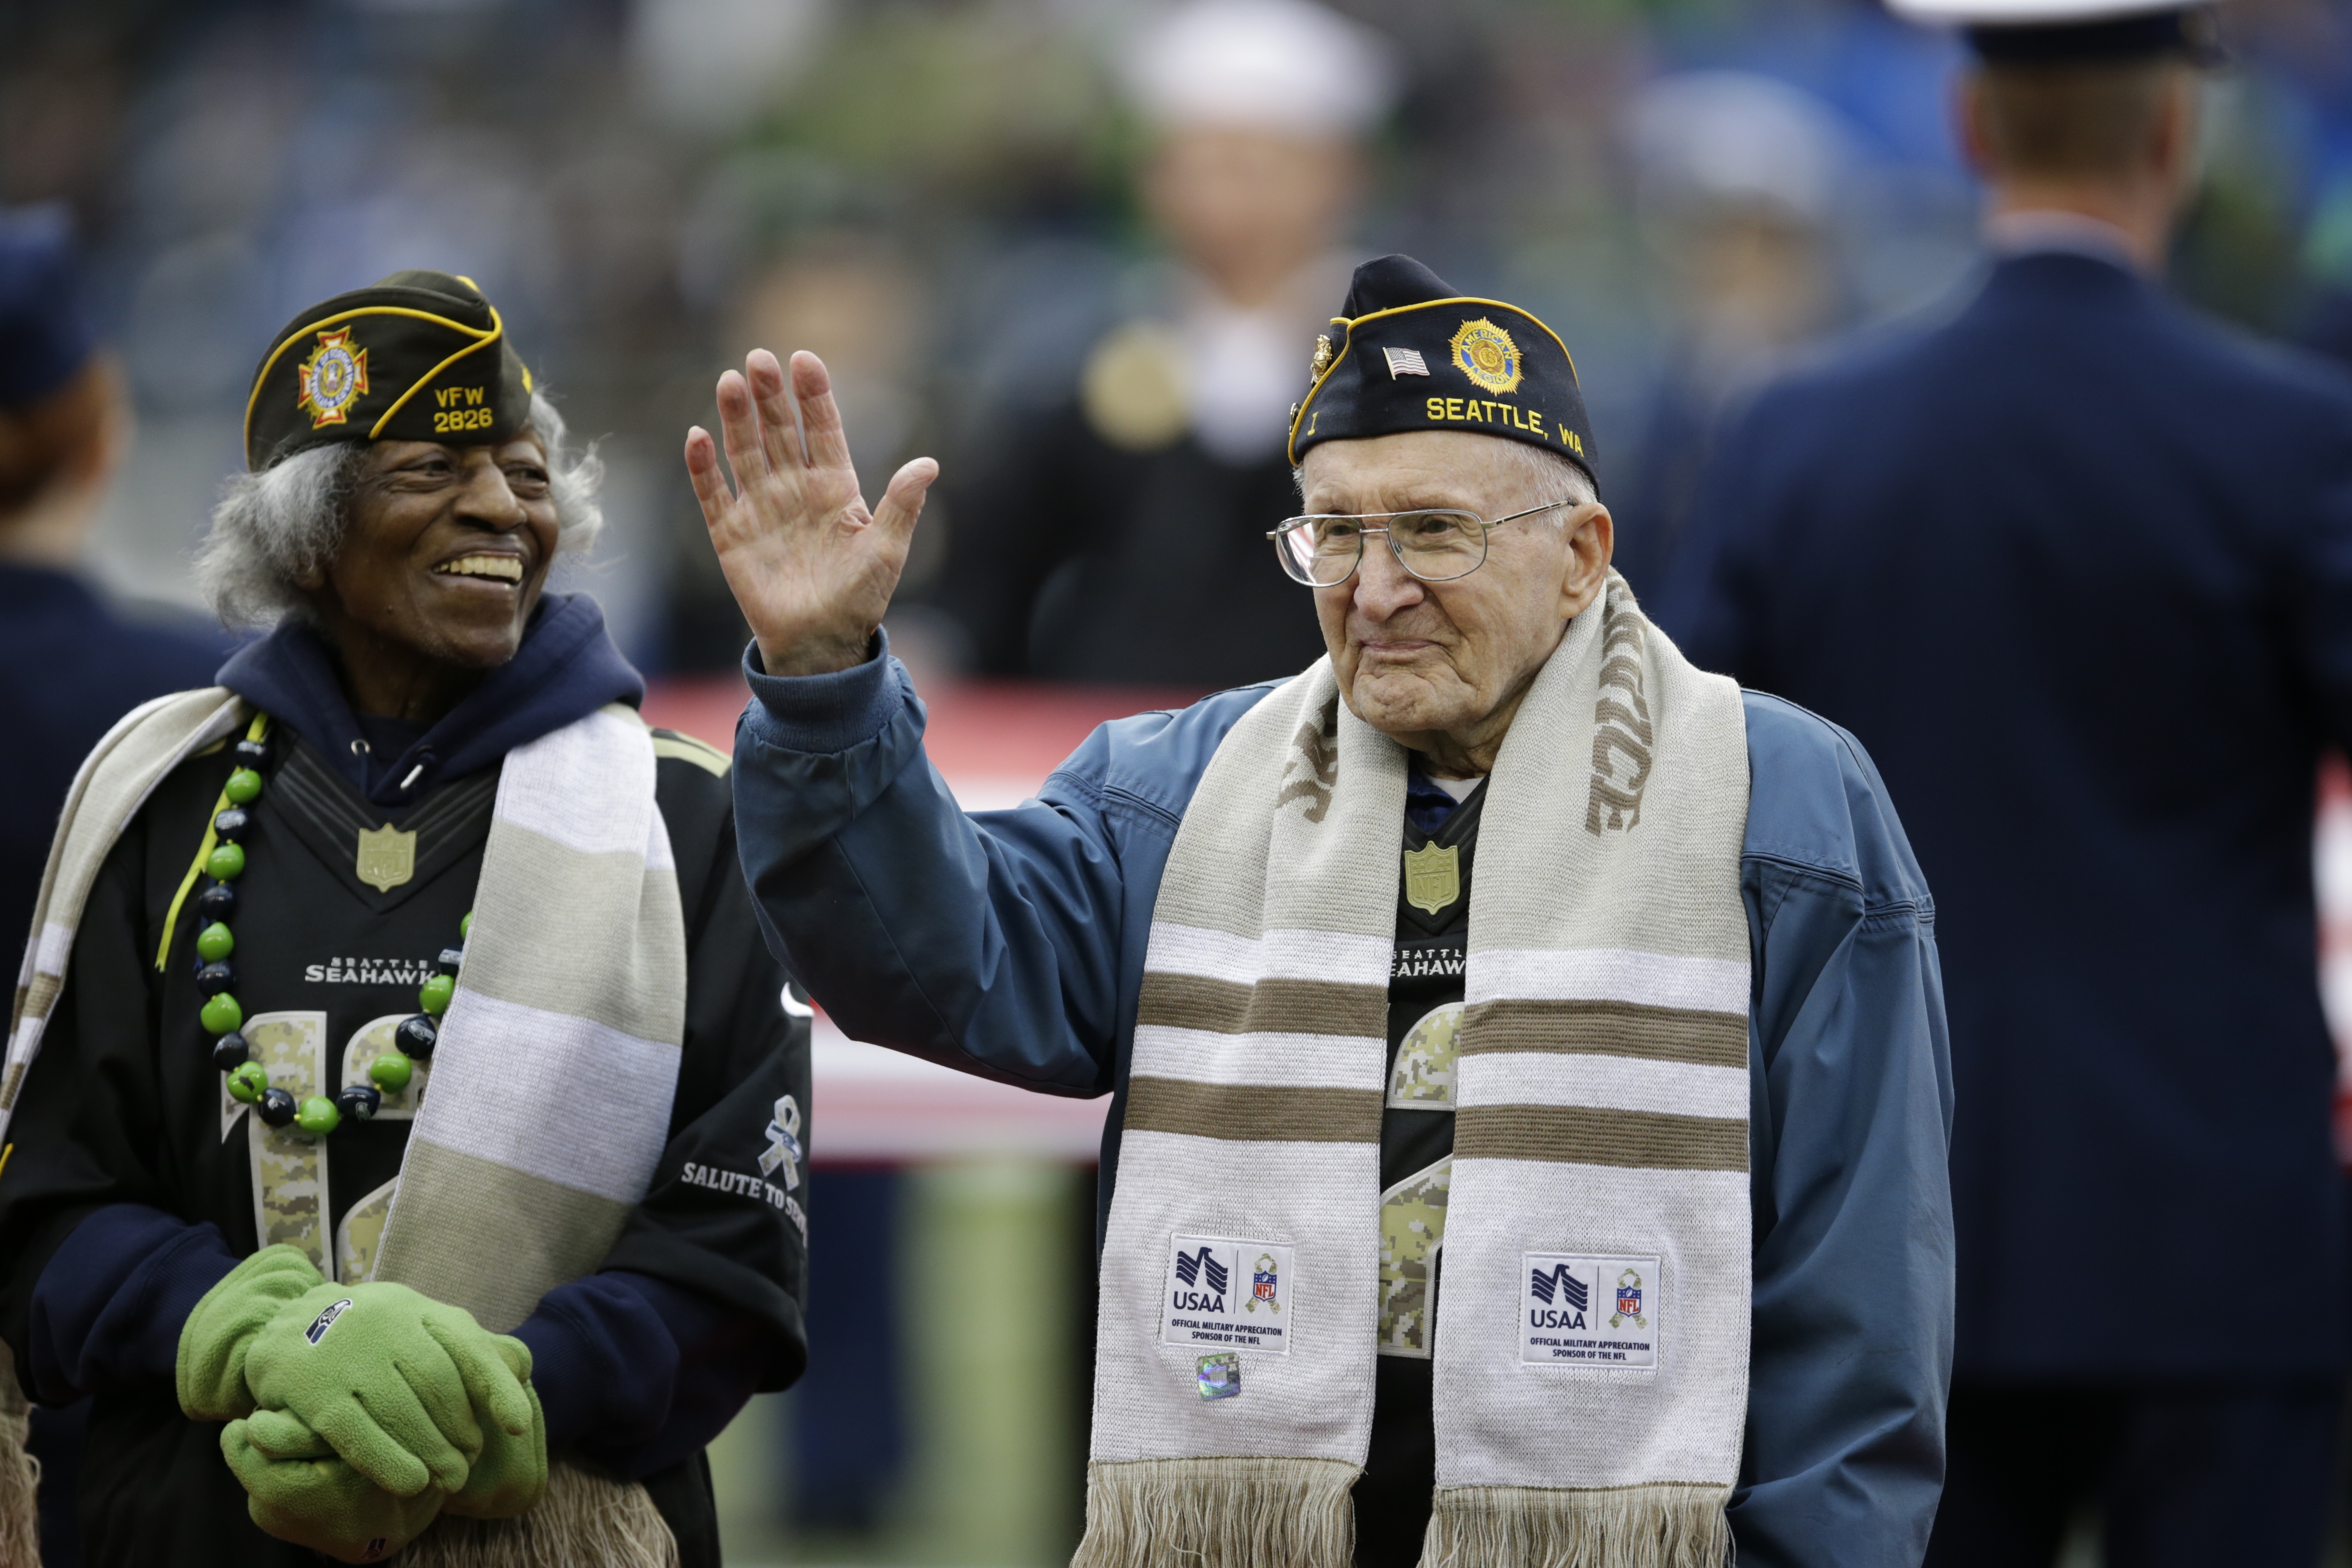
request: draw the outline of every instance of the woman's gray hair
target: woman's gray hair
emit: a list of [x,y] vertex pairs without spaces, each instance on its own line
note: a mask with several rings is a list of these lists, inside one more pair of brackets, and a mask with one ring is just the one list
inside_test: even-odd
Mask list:
[[[297,453],[257,473],[236,476],[214,510],[210,531],[194,562],[198,584],[226,625],[269,625],[287,615],[306,616],[311,608],[299,579],[319,570],[339,550],[366,443],[336,442]],[[558,554],[588,550],[604,523],[597,494],[604,468],[593,443],[576,454],[570,449],[562,416],[541,393],[533,392],[526,427],[542,441],[558,521]]]

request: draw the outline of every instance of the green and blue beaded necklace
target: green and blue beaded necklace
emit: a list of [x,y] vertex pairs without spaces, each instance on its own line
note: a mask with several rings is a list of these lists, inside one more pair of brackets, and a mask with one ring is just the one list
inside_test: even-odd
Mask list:
[[212,1037],[211,1061],[226,1075],[227,1093],[273,1127],[292,1125],[311,1137],[326,1138],[347,1119],[364,1122],[379,1110],[383,1094],[400,1092],[412,1082],[415,1062],[429,1059],[436,1047],[439,1021],[451,1004],[472,917],[469,912],[459,921],[459,946],[442,950],[419,991],[420,1012],[402,1021],[394,1034],[397,1051],[379,1055],[370,1065],[367,1082],[345,1086],[333,1099],[316,1094],[298,1102],[290,1090],[270,1085],[266,1068],[252,1058],[241,1031],[246,1016],[234,993],[236,941],[231,925],[241,900],[237,885],[246,868],[245,836],[264,787],[263,766],[268,758],[268,717],[261,714],[235,747],[236,765],[216,799],[209,830],[167,921],[167,931],[175,926],[178,904],[201,875],[205,883],[197,893],[196,988],[204,998],[198,1016],[206,1035]]

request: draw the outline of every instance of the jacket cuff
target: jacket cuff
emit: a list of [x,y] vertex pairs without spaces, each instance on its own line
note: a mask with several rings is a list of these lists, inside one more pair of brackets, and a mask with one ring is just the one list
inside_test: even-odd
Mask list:
[[550,1450],[575,1447],[599,1437],[625,1447],[642,1441],[658,1427],[670,1402],[677,1363],[677,1344],[653,1303],[620,1276],[598,1273],[551,1290],[526,1321],[512,1331],[533,1352],[532,1382],[540,1395]]
[[888,650],[887,632],[877,628],[875,655],[864,663],[829,675],[780,678],[765,673],[756,641],[746,647],[742,667],[753,696],[742,720],[754,738],[775,750],[825,756],[845,752],[878,737],[900,705],[899,683],[904,678]]
[[36,1282],[31,1309],[25,1382],[31,1397],[52,1405],[139,1383],[173,1383],[182,1329],[197,1302],[238,1264],[215,1226],[208,1223],[191,1225],[144,1205],[122,1204],[98,1209],[79,1224],[51,1257]]
[[556,1289],[514,1332],[533,1352],[532,1382],[541,1400],[549,1450],[576,1449],[630,1477],[641,1476],[676,1462],[709,1443],[750,1398],[763,1360],[762,1334],[748,1316],[663,1280],[628,1271],[606,1270]]

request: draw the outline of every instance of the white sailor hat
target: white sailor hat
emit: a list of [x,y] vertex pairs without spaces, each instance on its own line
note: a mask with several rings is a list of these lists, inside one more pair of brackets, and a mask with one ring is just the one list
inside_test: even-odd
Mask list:
[[1885,0],[1891,12],[1913,23],[1960,26],[1979,56],[1994,61],[2047,61],[2120,59],[2177,53],[2206,64],[2219,58],[2212,5],[2145,0]]
[[1163,12],[1132,38],[1120,71],[1139,110],[1160,125],[1225,124],[1313,136],[1350,135],[1364,132],[1392,107],[1399,84],[1394,48],[1387,39],[1313,0],[1192,0]]

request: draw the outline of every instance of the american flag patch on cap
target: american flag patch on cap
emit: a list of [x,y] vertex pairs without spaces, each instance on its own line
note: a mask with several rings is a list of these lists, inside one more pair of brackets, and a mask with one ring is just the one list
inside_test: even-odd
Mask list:
[[1408,374],[1427,376],[1431,374],[1421,352],[1408,348],[1388,347],[1383,350],[1392,379]]

